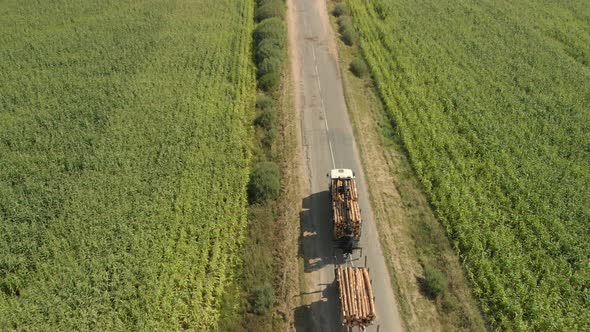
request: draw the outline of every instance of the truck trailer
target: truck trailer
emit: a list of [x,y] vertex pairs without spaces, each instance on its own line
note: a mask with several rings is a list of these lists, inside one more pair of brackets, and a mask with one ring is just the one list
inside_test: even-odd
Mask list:
[[368,269],[364,267],[355,267],[348,266],[344,267],[336,267],[335,274],[338,290],[340,308],[341,324],[350,330],[354,327],[358,327],[362,330],[373,323],[376,318],[375,300]]

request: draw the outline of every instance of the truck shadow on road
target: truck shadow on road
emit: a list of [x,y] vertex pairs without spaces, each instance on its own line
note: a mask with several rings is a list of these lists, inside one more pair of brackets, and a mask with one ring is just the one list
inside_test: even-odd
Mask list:
[[300,213],[300,229],[299,256],[304,260],[304,270],[306,273],[316,271],[328,265],[335,264],[342,264],[344,261],[342,253],[336,246],[332,236],[333,232],[332,228],[331,211],[330,212],[331,205],[328,191],[322,191],[311,195],[303,199],[302,206],[304,207]]
[[310,302],[305,300],[305,296],[313,296],[313,294],[321,293],[321,298],[308,304],[303,304],[295,309],[295,329],[297,332],[328,331],[344,331],[339,321],[337,290],[336,282],[333,282],[325,285],[324,289],[320,291],[307,293],[303,293],[299,296],[303,297],[302,302]]

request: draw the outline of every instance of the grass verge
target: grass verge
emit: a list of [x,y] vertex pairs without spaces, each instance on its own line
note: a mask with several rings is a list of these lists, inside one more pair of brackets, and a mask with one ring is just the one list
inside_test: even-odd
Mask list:
[[[254,163],[271,162],[279,166],[281,177],[281,189],[278,198],[250,204],[248,217],[249,223],[247,237],[243,248],[241,276],[235,291],[240,293],[238,304],[228,295],[227,309],[235,305],[240,305],[240,315],[232,316],[232,310],[228,310],[225,319],[218,328],[222,331],[280,331],[289,330],[293,325],[294,302],[299,288],[299,265],[296,259],[298,247],[299,223],[299,212],[301,192],[298,156],[298,122],[294,108],[292,81],[289,62],[281,58],[278,62],[284,64],[279,68],[270,69],[281,78],[277,85],[267,86],[263,83],[265,74],[259,77],[260,92],[257,104],[258,113],[253,121],[256,126],[256,137],[254,145]],[[269,53],[263,41],[255,47],[259,73],[265,62],[261,58],[279,58],[284,49],[273,49]],[[283,38],[275,30],[267,34],[274,38]]]
[[[294,301],[299,288],[299,265],[296,259],[298,246],[300,195],[301,187],[299,173],[297,134],[297,126],[293,109],[292,80],[286,69],[280,93],[276,93],[278,116],[278,136],[270,152],[274,161],[279,164],[281,171],[281,193],[277,200],[249,206],[249,223],[247,239],[243,251],[243,272],[240,280],[241,304],[241,316],[231,318],[219,328],[224,331],[287,331],[293,323]],[[258,289],[269,285],[273,291],[273,305],[267,311],[255,313],[252,306],[251,290]]]

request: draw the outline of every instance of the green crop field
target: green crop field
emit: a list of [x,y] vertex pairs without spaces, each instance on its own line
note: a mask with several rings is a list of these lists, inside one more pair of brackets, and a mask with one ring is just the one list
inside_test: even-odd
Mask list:
[[438,214],[459,256],[492,330],[579,331],[590,327],[590,6],[583,0],[566,1],[438,0],[419,1],[397,0],[348,0],[362,49],[383,100]]
[[251,135],[250,121],[255,95],[255,80],[251,58],[251,34],[253,26],[253,1],[224,0],[116,0],[95,1],[61,0],[54,1],[6,0],[0,4],[0,225],[0,329],[52,331],[87,330],[111,331],[118,330],[158,331],[188,329],[201,331],[214,328],[219,318],[221,293],[232,280],[246,221],[246,193]]

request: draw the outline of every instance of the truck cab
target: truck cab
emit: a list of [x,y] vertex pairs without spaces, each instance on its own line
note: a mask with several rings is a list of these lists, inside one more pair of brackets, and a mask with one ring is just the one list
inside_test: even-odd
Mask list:
[[354,172],[350,169],[332,169],[329,174],[330,180],[339,179],[337,178],[346,179],[351,179],[355,178],[355,176]]

